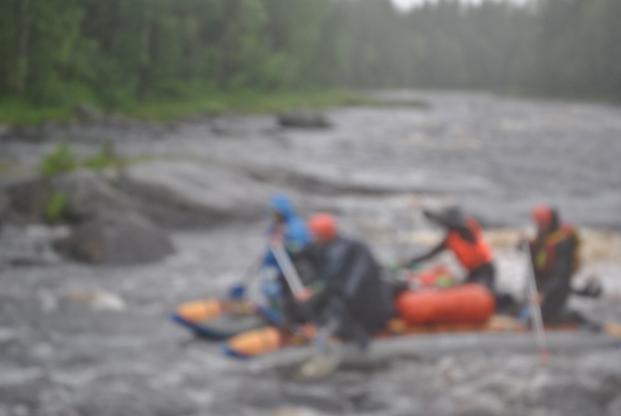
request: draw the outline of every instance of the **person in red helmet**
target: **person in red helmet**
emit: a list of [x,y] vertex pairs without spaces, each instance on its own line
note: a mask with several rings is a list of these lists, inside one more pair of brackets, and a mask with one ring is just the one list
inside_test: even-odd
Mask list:
[[458,207],[450,207],[438,212],[425,210],[424,215],[433,222],[444,227],[447,231],[445,238],[436,246],[429,251],[410,260],[404,265],[411,267],[418,263],[432,258],[445,250],[450,250],[459,262],[467,272],[465,283],[478,283],[487,287],[493,293],[495,289],[495,273],[494,258],[492,250],[488,243],[484,240],[481,226],[474,217],[464,215]]
[[320,327],[332,326],[332,333],[347,341],[354,341],[363,349],[367,347],[371,335],[383,329],[393,312],[392,301],[389,287],[381,278],[381,269],[368,247],[361,242],[339,236],[334,218],[330,214],[320,213],[310,218],[309,225],[314,241],[306,252],[318,278],[324,285],[322,289],[308,301],[316,319],[316,324]]
[[572,277],[579,267],[579,237],[574,227],[561,222],[558,211],[548,205],[539,205],[532,210],[532,217],[537,229],[536,235],[529,243],[530,253],[537,289],[539,295],[537,300],[541,305],[543,320],[547,323],[557,323],[567,320],[566,306],[568,299],[572,292],[571,283]]

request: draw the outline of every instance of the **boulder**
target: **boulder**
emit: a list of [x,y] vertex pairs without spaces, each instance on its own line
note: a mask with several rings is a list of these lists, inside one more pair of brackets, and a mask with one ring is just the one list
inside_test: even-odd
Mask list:
[[117,213],[134,210],[136,205],[132,198],[115,188],[107,178],[100,174],[89,171],[77,171],[49,178],[39,178],[13,184],[7,189],[10,203],[8,216],[12,222],[23,223],[40,223],[48,221],[48,211],[49,205],[55,195],[64,199],[64,206],[62,214],[62,221],[72,223],[80,223],[111,212]]
[[174,252],[174,246],[169,236],[140,214],[133,212],[102,215],[75,227],[70,236],[59,243],[57,247],[63,254],[78,261],[89,263],[107,265],[122,265],[143,263],[159,260]]
[[96,107],[91,104],[85,103],[80,103],[74,107],[73,112],[76,117],[79,121],[90,122],[101,121],[104,117],[104,113],[102,112]]
[[202,166],[192,163],[151,162],[129,167],[122,175],[111,176],[90,171],[76,171],[50,178],[40,178],[13,184],[7,190],[9,202],[8,222],[26,224],[48,222],[50,202],[55,198],[63,199],[62,223],[78,224],[112,213],[120,216],[126,212],[137,212],[161,226],[174,229],[212,226],[234,218],[254,219],[263,214],[263,206],[269,195],[276,192],[276,188],[268,187],[230,169],[213,166]]
[[0,140],[3,139],[6,135],[7,137],[9,136],[11,132],[11,128],[10,127],[6,125],[0,124]]
[[323,129],[328,128],[332,125],[323,114],[312,111],[297,111],[295,112],[284,113],[277,116],[278,124],[283,127],[313,129]]
[[9,208],[9,199],[4,189],[0,188],[0,230],[1,230],[4,222],[8,214]]
[[189,160],[159,161],[136,164],[128,167],[119,183],[119,188],[139,200],[139,210],[158,224],[175,228],[182,228],[216,225],[231,219],[254,220],[263,217],[265,204],[269,197],[281,189],[256,179],[245,173],[241,167],[227,166],[217,162],[199,162]]
[[42,126],[18,125],[12,128],[7,134],[8,136],[22,141],[34,143],[42,143],[45,139],[45,134],[43,130]]

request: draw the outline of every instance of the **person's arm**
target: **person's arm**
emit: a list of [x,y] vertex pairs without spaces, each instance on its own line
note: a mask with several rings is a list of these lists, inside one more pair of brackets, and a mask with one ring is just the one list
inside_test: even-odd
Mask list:
[[339,242],[328,248],[321,249],[321,255],[316,257],[316,261],[320,261],[321,265],[316,263],[318,272],[318,278],[323,284],[322,289],[314,297],[311,301],[312,307],[316,314],[323,315],[322,311],[326,311],[331,308],[330,304],[336,303],[335,299],[342,299],[343,277],[347,267],[351,253],[351,248],[344,242]]
[[446,243],[446,238],[437,245],[431,249],[427,252],[420,255],[416,256],[409,260],[406,264],[408,266],[412,266],[417,263],[425,261],[430,259],[436,256],[440,253],[445,250],[447,246]]

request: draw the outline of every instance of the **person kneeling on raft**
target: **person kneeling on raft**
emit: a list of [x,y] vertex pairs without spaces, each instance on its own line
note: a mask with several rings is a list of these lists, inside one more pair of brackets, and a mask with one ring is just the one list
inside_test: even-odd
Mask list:
[[[305,268],[298,265],[298,257],[304,248],[310,244],[312,238],[305,222],[297,215],[292,201],[286,196],[281,193],[272,197],[269,204],[269,210],[271,214],[272,220],[267,232],[268,245],[274,244],[282,247],[291,260],[302,270]],[[276,259],[272,250],[269,247],[264,256],[261,266],[261,271],[263,275],[262,291],[269,303],[270,318],[274,323],[283,328],[287,328],[305,320],[284,277],[281,266]],[[302,273],[302,278],[306,277],[309,273]]]
[[436,246],[426,253],[416,256],[406,263],[403,267],[413,267],[418,263],[431,259],[445,250],[450,250],[467,273],[464,283],[476,283],[486,286],[493,294],[495,290],[495,271],[493,251],[484,238],[480,224],[474,217],[465,215],[458,207],[450,207],[438,212],[424,210],[424,215],[430,220],[446,229],[446,234],[443,240]]
[[334,218],[328,214],[316,214],[308,223],[315,242],[304,251],[313,266],[317,277],[323,284],[323,289],[314,295],[308,292],[299,299],[307,305],[320,332],[324,330],[346,341],[353,341],[362,349],[367,348],[371,336],[385,327],[393,312],[393,304],[389,287],[381,278],[381,269],[368,247],[361,242],[342,237],[338,233]]

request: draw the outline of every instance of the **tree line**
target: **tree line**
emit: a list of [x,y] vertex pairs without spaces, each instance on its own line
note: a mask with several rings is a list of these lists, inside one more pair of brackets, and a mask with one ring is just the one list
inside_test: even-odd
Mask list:
[[0,98],[17,98],[33,104],[55,105],[78,98],[114,108],[124,101],[164,97],[178,98],[207,89],[256,89],[261,90],[348,87],[479,88],[538,94],[621,99],[621,0],[534,0],[522,6],[489,0],[473,5],[464,5],[455,0],[443,0],[424,4],[406,13],[399,12],[386,0],[0,0]]

